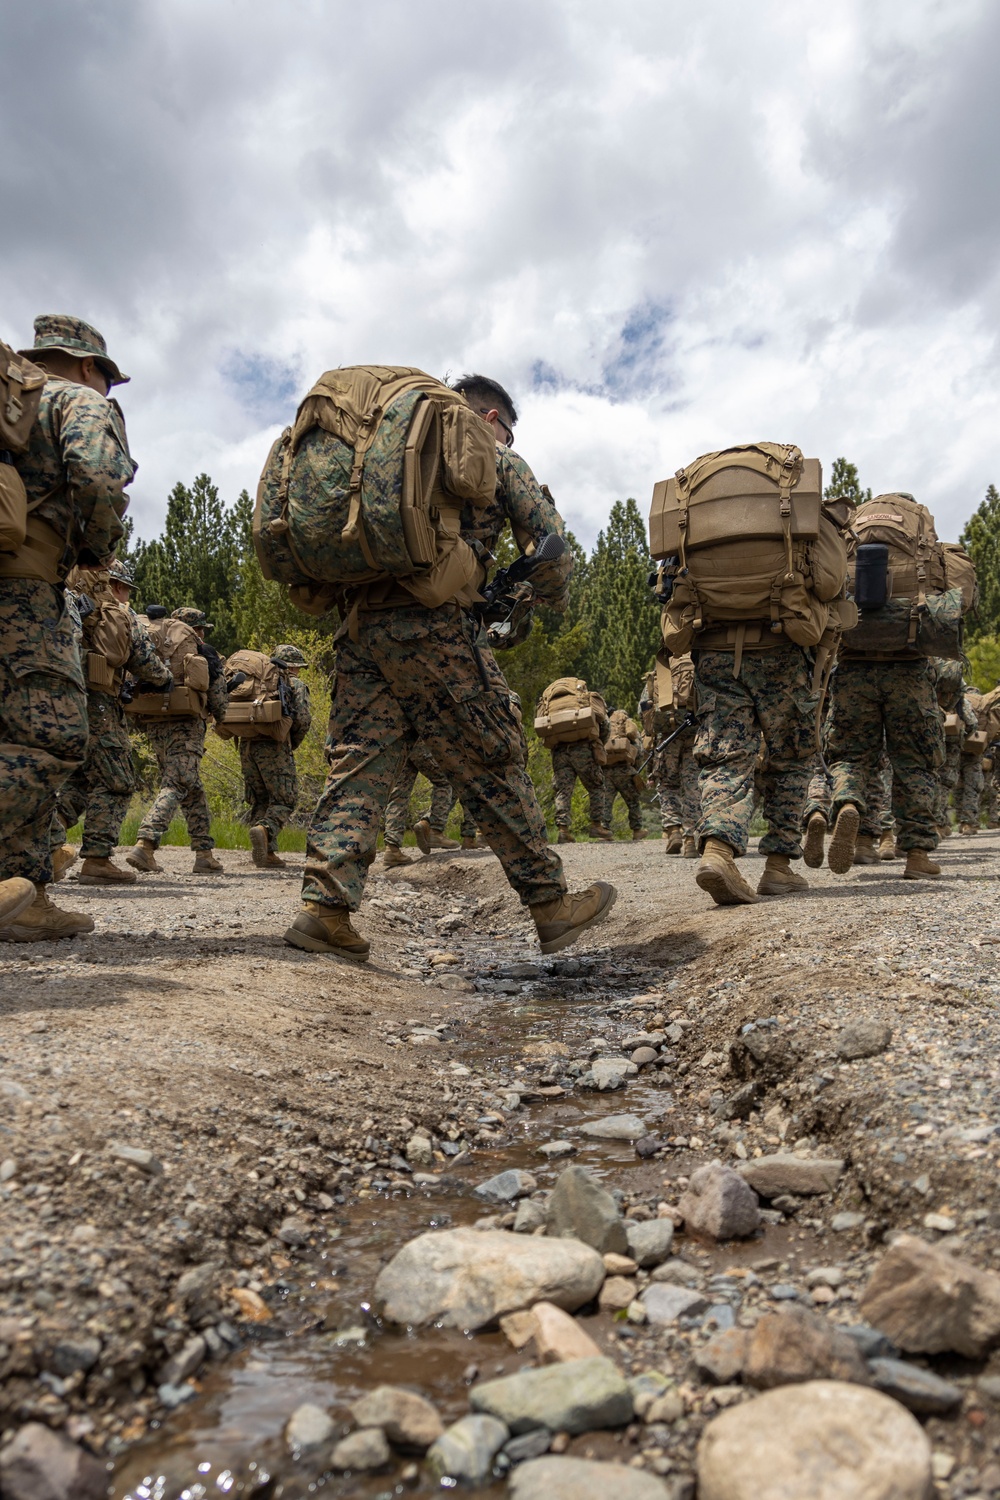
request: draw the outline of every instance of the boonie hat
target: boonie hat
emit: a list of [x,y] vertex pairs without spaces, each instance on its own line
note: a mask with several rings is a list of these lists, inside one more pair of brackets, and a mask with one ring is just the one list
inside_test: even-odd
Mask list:
[[276,647],[270,658],[271,662],[277,665],[303,667],[308,666],[308,660],[297,646],[285,643]]
[[19,350],[19,354],[29,359],[47,349],[60,350],[77,358],[93,357],[110,379],[113,386],[128,383],[131,378],[122,373],[116,363],[108,356],[106,343],[102,335],[92,326],[80,319],[65,315],[49,315],[37,316],[34,321],[34,344],[32,348]]
[[111,580],[123,584],[132,589],[137,587],[133,570],[121,559],[114,558],[108,566],[108,575]]
[[196,629],[202,629],[206,631],[214,630],[214,623],[208,622],[204,613],[193,607],[180,607],[172,611],[171,617],[180,621]]

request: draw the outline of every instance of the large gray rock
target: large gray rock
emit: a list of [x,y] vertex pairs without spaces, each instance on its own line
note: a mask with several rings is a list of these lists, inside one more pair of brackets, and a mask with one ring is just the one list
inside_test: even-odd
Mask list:
[[544,1300],[570,1311],[594,1299],[605,1276],[601,1255],[580,1241],[460,1228],[423,1234],[403,1247],[376,1278],[373,1301],[377,1314],[393,1324],[418,1327],[438,1320],[450,1328],[477,1329],[494,1323],[500,1316]]
[[856,1341],[823,1318],[805,1309],[792,1305],[782,1312],[763,1315],[748,1336],[743,1373],[745,1383],[766,1389],[793,1383],[824,1379],[842,1380],[863,1384],[868,1382],[867,1368]]
[[914,1417],[896,1402],[872,1390],[832,1381],[816,1381],[768,1392],[754,1400],[728,1409],[707,1425],[698,1447],[698,1500],[927,1500],[932,1493],[929,1441]]
[[756,1196],[740,1174],[731,1168],[716,1162],[697,1169],[691,1176],[689,1186],[679,1201],[678,1208],[689,1232],[705,1235],[718,1241],[748,1236],[756,1231],[760,1221],[758,1202]]
[[474,1386],[469,1393],[473,1409],[497,1417],[516,1435],[542,1425],[552,1431],[579,1433],[599,1428],[622,1426],[633,1418],[633,1400],[628,1384],[610,1359],[599,1357],[551,1365],[506,1376]]
[[667,1260],[670,1254],[674,1231],[673,1220],[657,1218],[643,1222],[626,1223],[628,1253],[641,1269],[656,1266]]
[[869,1363],[869,1373],[876,1388],[897,1400],[911,1411],[923,1415],[943,1415],[955,1409],[963,1400],[963,1390],[932,1373],[901,1360],[890,1358],[874,1358]]
[[538,1185],[537,1180],[529,1173],[521,1169],[508,1169],[479,1184],[474,1190],[474,1195],[490,1203],[502,1203],[511,1202],[534,1191]]
[[641,1294],[640,1299],[646,1310],[648,1321],[652,1324],[660,1326],[670,1326],[683,1316],[694,1317],[706,1311],[709,1304],[705,1297],[699,1292],[690,1288],[667,1282],[653,1282]]
[[100,1500],[107,1493],[109,1478],[106,1466],[63,1436],[39,1423],[31,1422],[20,1428],[11,1441],[0,1453],[0,1487],[5,1500]]
[[588,1245],[601,1254],[609,1252],[624,1254],[628,1248],[625,1227],[615,1199],[585,1167],[572,1165],[561,1173],[551,1194],[548,1205],[548,1233],[550,1238],[571,1237]]
[[668,1500],[669,1493],[663,1481],[651,1475],[617,1464],[588,1461],[570,1457],[550,1455],[524,1463],[511,1474],[507,1500]]
[[483,1483],[492,1473],[494,1457],[510,1436],[508,1430],[503,1422],[488,1415],[470,1415],[461,1419],[445,1431],[428,1452],[427,1459],[430,1469],[439,1478],[449,1477],[475,1484]]
[[646,1134],[646,1122],[635,1114],[619,1114],[605,1116],[589,1122],[580,1127],[580,1134],[598,1139],[635,1141]]
[[336,1444],[331,1453],[331,1466],[337,1471],[367,1472],[383,1468],[390,1462],[391,1454],[385,1434],[378,1428],[360,1430],[349,1435]]
[[833,1192],[844,1170],[844,1161],[839,1159],[803,1158],[787,1153],[778,1153],[749,1161],[738,1168],[739,1173],[755,1192],[765,1198],[772,1198],[784,1193],[806,1196]]
[[951,1351],[976,1359],[1000,1342],[1000,1276],[952,1256],[915,1236],[901,1235],[892,1245],[874,1271],[859,1306],[863,1318],[907,1352],[928,1354]]
[[877,1055],[885,1051],[891,1042],[893,1028],[887,1023],[872,1019],[862,1019],[849,1024],[839,1035],[836,1046],[837,1056],[844,1060],[854,1060]]
[[383,1385],[366,1394],[354,1403],[350,1409],[355,1423],[360,1427],[381,1427],[392,1446],[403,1449],[422,1452],[440,1437],[444,1430],[444,1425],[436,1408],[423,1397],[402,1387]]

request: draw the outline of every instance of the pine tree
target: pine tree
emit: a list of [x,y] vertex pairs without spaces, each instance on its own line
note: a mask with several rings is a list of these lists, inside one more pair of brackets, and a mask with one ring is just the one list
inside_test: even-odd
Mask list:
[[589,642],[579,669],[591,689],[601,692],[610,703],[623,708],[634,707],[646,672],[660,644],[659,614],[651,598],[648,581],[653,565],[649,557],[646,526],[634,498],[613,504],[606,529],[601,532],[586,569],[585,587],[577,605],[580,620],[587,628]]
[[969,639],[1000,635],[1000,494],[994,484],[990,483],[983,501],[968,522],[961,536],[962,545],[968,550],[975,566],[979,592],[979,601],[974,615],[966,621],[966,631]]
[[824,492],[825,498],[830,499],[847,498],[857,505],[865,504],[872,499],[872,489],[862,490],[860,486],[857,467],[841,456],[833,461],[830,482]]

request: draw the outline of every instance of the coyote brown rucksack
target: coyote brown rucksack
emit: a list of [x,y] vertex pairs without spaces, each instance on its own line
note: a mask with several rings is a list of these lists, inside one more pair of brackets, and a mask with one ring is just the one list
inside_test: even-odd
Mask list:
[[288,739],[292,725],[292,716],[286,713],[282,697],[283,680],[280,669],[264,652],[243,649],[234,653],[224,664],[227,683],[242,673],[245,681],[229,688],[227,708],[222,724],[216,724],[216,733],[222,738],[270,738],[282,742]]
[[387,579],[397,580],[418,602],[434,608],[455,598],[473,599],[479,572],[477,557],[458,531],[463,506],[485,507],[495,498],[496,446],[493,432],[460,394],[415,367],[360,366],[327,371],[300,404],[294,424],[274,443],[260,479],[253,525],[254,543],[264,576],[287,584],[295,606],[315,615],[326,613],[345,590]]
[[634,765],[637,759],[640,746],[640,733],[638,728],[625,710],[616,710],[611,713],[609,723],[609,737],[604,745],[607,766],[613,766],[625,764]]
[[542,694],[536,709],[534,728],[539,738],[546,747],[591,740],[600,742],[601,728],[608,718],[603,698],[598,693],[591,693],[582,679],[561,678],[549,685]]
[[145,621],[157,652],[170,669],[173,679],[173,687],[165,692],[152,691],[135,696],[125,710],[130,716],[160,720],[197,717],[208,719],[207,696],[209,685],[208,660],[198,652],[200,641],[193,627],[180,620],[168,616],[154,621]]
[[851,510],[849,502],[823,500],[820,461],[803,457],[798,447],[761,442],[708,454],[655,486],[650,515],[651,556],[661,560],[657,593],[664,605],[661,620],[664,644],[670,655],[681,656],[697,642],[700,648],[734,650],[737,675],[743,650],[770,649],[786,640],[812,648],[844,620],[854,620],[853,606],[833,607],[843,597],[847,566],[845,529]]
[[960,661],[962,654],[963,616],[974,607],[978,595],[973,561],[960,545],[940,543],[930,511],[907,493],[887,493],[859,506],[851,525],[858,541],[852,542],[849,586],[853,592],[857,547],[877,543],[886,546],[888,555],[884,606],[873,609],[863,608],[858,624],[844,634],[842,648],[853,657],[877,660],[903,660],[936,657]]
[[107,572],[103,570],[78,568],[71,569],[66,581],[69,589],[88,598],[93,606],[82,620],[83,648],[88,689],[115,694],[120,690],[124,668],[132,652],[132,630],[129,608],[114,597]]
[[29,510],[25,486],[16,467],[16,457],[26,451],[39,408],[47,373],[0,340],[0,554],[18,554],[25,542]]

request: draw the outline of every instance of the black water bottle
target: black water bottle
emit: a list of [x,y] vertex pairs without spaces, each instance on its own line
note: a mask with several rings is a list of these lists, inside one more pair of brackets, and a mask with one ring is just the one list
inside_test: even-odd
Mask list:
[[880,609],[886,604],[888,596],[888,546],[883,543],[866,543],[858,545],[856,561],[854,598],[858,608],[862,612]]

